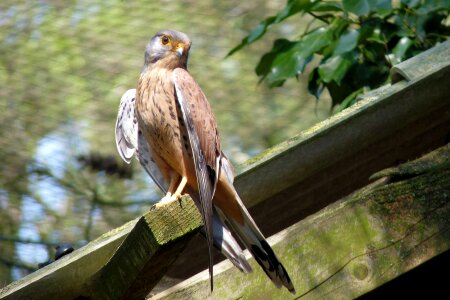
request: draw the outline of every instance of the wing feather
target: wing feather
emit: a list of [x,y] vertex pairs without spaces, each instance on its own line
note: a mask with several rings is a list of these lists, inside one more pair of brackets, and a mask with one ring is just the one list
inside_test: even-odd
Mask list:
[[134,120],[136,120],[134,110],[135,95],[136,89],[130,89],[125,92],[121,98],[119,108],[118,114],[116,122],[115,132],[116,144],[118,152],[121,157],[126,163],[130,163],[131,159],[134,154],[137,147],[137,125]]
[[183,69],[178,68],[173,71],[173,78],[177,100],[180,106],[184,121],[188,132],[190,144],[193,155],[194,162],[198,185],[201,211],[204,220],[204,224],[209,253],[209,271],[212,290],[213,286],[213,259],[212,255],[213,237],[213,217],[212,198],[213,198],[220,168],[220,150],[215,120],[205,96],[198,85],[187,71]]
[[225,154],[222,151],[221,164],[221,171],[223,171],[226,176],[228,180],[231,184],[234,182],[234,169],[231,163]]
[[138,160],[145,170],[162,191],[166,193],[168,188],[168,184],[165,180],[153,159],[153,152],[140,131],[135,114],[135,99],[136,89],[130,89],[125,92],[121,98],[116,124],[115,131],[116,145],[120,156],[126,163],[130,163],[133,155],[135,154]]

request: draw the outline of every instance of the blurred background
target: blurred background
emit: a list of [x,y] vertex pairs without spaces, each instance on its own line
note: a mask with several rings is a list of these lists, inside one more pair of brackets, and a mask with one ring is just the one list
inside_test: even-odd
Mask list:
[[260,57],[278,36],[297,36],[308,21],[296,16],[274,27],[264,39],[225,59],[226,54],[263,19],[284,7],[286,1],[219,1],[203,0],[194,1],[44,0],[1,0],[0,5],[0,279],[0,288],[37,269],[37,265],[53,258],[56,244],[71,243],[78,248],[107,231],[121,225],[146,211],[162,195],[135,161],[129,166],[121,162],[115,147],[114,130],[120,97],[128,88],[134,88],[142,66],[144,49],[151,36],[160,29],[170,28],[186,32],[193,42],[190,54],[189,68],[211,103],[218,122],[224,151],[236,165],[329,116],[332,104],[325,92],[318,101],[306,92],[306,76],[287,82],[283,87],[271,90],[259,83],[254,69]]

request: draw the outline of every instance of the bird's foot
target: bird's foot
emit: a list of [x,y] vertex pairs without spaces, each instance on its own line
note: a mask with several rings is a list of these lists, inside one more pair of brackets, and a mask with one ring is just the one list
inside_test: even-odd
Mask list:
[[181,195],[182,194],[178,193],[171,194],[169,191],[160,201],[155,204],[156,207],[159,208],[160,208],[174,201],[179,200],[181,199]]

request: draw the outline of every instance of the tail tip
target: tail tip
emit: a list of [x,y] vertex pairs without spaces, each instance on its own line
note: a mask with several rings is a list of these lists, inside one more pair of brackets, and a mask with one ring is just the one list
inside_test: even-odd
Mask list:
[[292,295],[296,295],[296,292],[295,288],[291,285],[290,287],[286,287]]

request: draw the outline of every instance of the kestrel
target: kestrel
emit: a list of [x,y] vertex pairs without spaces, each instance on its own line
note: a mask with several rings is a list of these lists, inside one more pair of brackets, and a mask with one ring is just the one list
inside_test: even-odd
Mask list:
[[204,234],[208,242],[211,289],[213,288],[213,278],[212,245],[218,248],[238,268],[246,274],[252,271],[231,231],[242,242],[275,285],[279,288],[284,286],[295,295],[295,290],[287,272],[267,242],[242,202],[233,185],[234,175],[232,165],[221,150],[219,137],[216,121],[206,97],[199,86],[187,70],[187,63],[191,42],[186,34],[172,30],[162,30],[153,37],[146,47],[144,65],[136,89],[128,90],[121,98],[115,133],[117,147],[120,155],[125,162],[129,163],[134,154],[149,175],[166,195],[159,204],[176,199],[183,193],[188,193],[194,200],[202,215],[204,223]]

